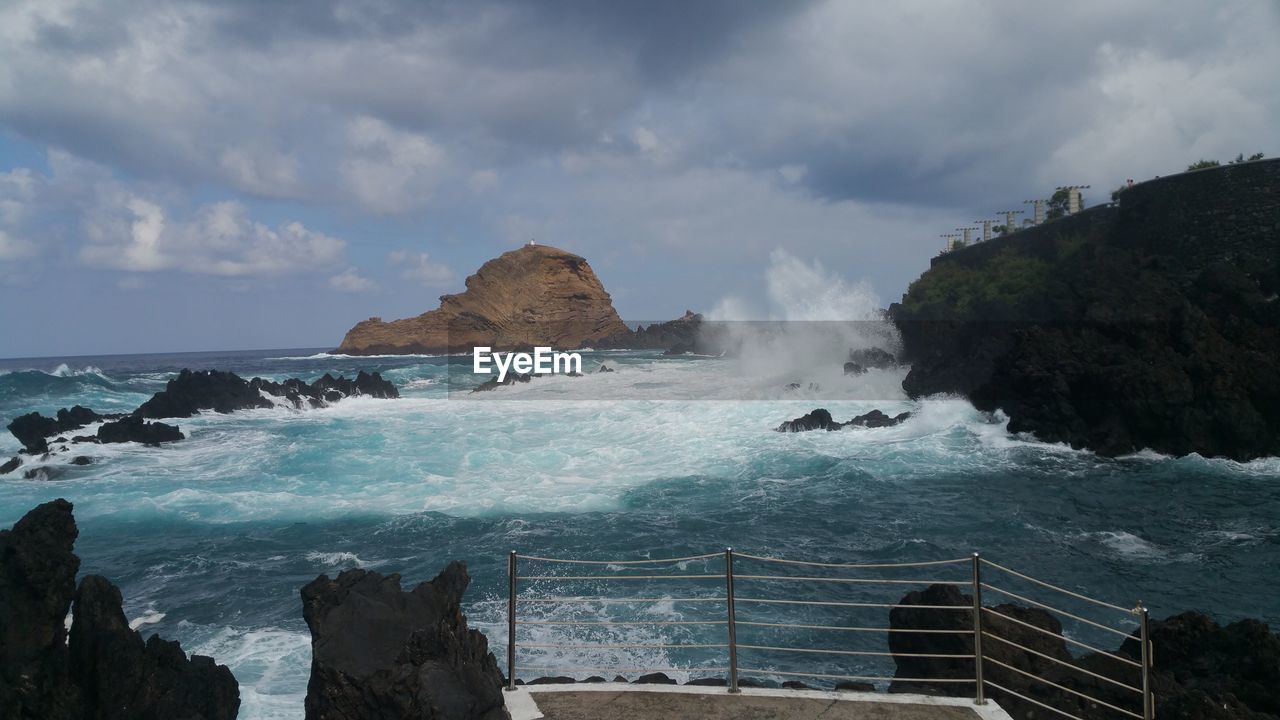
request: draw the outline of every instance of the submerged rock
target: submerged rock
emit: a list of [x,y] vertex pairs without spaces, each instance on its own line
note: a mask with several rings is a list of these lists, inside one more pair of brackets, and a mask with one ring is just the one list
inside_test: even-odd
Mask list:
[[[198,655],[187,658],[178,644],[153,636],[145,643],[127,624],[119,591],[101,576],[87,576],[76,590],[75,579],[81,562],[72,550],[78,534],[70,503],[60,499],[39,506],[27,513],[11,530],[0,530],[0,717],[105,720],[180,718],[187,720],[233,720],[239,709],[238,685],[228,669]],[[75,602],[69,641],[65,621]]]
[[15,456],[0,466],[0,474],[7,474],[11,473],[21,466],[22,462],[21,458]]
[[848,362],[846,368],[851,362],[864,369],[880,369],[892,367],[898,364],[897,358],[891,353],[881,348],[875,347],[849,350]]
[[106,423],[99,427],[97,435],[98,442],[109,443],[138,442],[143,444],[155,446],[161,443],[182,440],[185,436],[178,427],[158,422],[145,422],[139,416],[130,416],[117,421]]
[[502,694],[502,676],[481,632],[468,629],[459,603],[470,581],[464,563],[453,561],[434,579],[404,592],[398,574],[386,575],[358,569],[346,570],[334,580],[323,574],[301,590],[304,617],[312,637],[312,668],[305,704],[307,718],[333,720],[399,720],[403,718],[509,720]]
[[533,377],[530,373],[521,374],[517,373],[508,373],[500,383],[496,376],[495,376],[475,387],[471,392],[482,392],[491,391],[499,387],[511,385],[518,383],[527,383],[531,381]]

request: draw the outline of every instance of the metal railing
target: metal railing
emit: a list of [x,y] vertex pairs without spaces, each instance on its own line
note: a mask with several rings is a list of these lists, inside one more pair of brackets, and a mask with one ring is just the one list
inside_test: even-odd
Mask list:
[[[583,560],[509,554],[507,666],[508,690],[516,688],[517,669],[542,673],[637,672],[680,672],[725,673],[729,693],[739,692],[741,675],[805,678],[852,682],[971,685],[975,703],[985,704],[987,688],[1074,720],[1085,720],[1072,712],[1010,688],[1010,681],[995,682],[990,675],[1009,675],[1032,683],[1028,687],[1050,688],[1085,702],[1093,718],[1095,706],[1138,720],[1153,720],[1155,709],[1149,678],[1153,660],[1146,609],[1139,602],[1133,610],[1102,601],[1039,580],[973,554],[968,558],[902,563],[849,563],[811,562],[726,551],[670,558],[634,560]],[[1064,617],[1087,632],[1113,634],[1129,639],[1132,634],[1074,612],[1070,612],[983,580],[984,567],[1032,585],[1137,621],[1140,661],[1112,652],[983,605],[985,591]],[[856,661],[868,658],[919,659],[971,664],[972,673],[957,677],[905,677],[856,671],[781,670],[740,663],[742,650],[749,656],[825,657],[830,660]],[[541,652],[639,650],[711,652],[726,659],[723,666],[651,667],[569,667],[553,664],[517,665],[517,649]],[[723,636],[694,638],[691,642],[520,642],[518,630],[541,628],[660,628],[676,631],[723,629]],[[789,618],[772,618],[764,610],[785,607],[787,612],[832,611],[846,614],[870,609],[965,613],[969,618],[958,622],[943,621],[940,627],[895,627],[827,622],[797,622]],[[723,614],[655,620],[561,619],[521,614],[520,606],[602,608],[612,605],[651,607],[658,603],[693,608],[723,607]],[[894,633],[956,636],[973,645],[960,652],[923,652],[889,650],[854,649],[845,638],[881,634],[891,639]],[[572,587],[582,583],[632,582],[676,588],[694,584],[695,590],[664,594],[660,591],[633,597],[606,597],[574,592],[545,596],[522,595],[520,582]],[[1036,673],[1016,665],[1020,653],[1137,696],[1141,710],[1125,708],[1116,698],[1103,699]],[[1031,647],[1009,637],[1014,631],[1044,634],[1112,661],[1124,672],[1119,678],[1082,666]],[[923,604],[879,601],[864,595],[872,587],[951,585],[972,593],[966,604]],[[739,631],[797,631],[837,638],[833,647],[800,646],[792,642],[740,641]],[[521,561],[556,566],[606,568],[610,574],[519,573]],[[955,578],[869,577],[865,575],[925,568],[941,576],[962,568],[968,571]],[[840,600],[807,596],[795,588],[827,586],[864,593]],[[735,560],[767,569],[745,573],[735,571]],[[858,577],[822,575],[827,571],[861,571]],[[1135,673],[1140,676],[1140,687],[1125,680]],[[696,563],[702,571],[683,572]],[[740,596],[739,586],[750,591]]]

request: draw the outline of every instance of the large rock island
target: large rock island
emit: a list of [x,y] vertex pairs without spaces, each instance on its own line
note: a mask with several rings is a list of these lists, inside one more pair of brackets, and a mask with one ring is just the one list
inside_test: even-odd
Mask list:
[[913,364],[903,386],[913,398],[944,392],[966,396],[978,409],[1006,411],[1011,431],[1116,456],[1147,448],[1175,455],[1194,453],[1245,460],[1280,453],[1280,177],[1280,161],[1268,160],[1231,165],[1152,180],[1118,192],[1118,201],[938,257],[889,312],[900,330],[906,359]]
[[485,263],[475,274],[467,278],[464,293],[441,296],[439,308],[415,317],[387,322],[375,317],[361,322],[348,331],[336,353],[355,355],[464,352],[477,345],[505,350],[535,346],[571,349],[630,332],[613,307],[609,294],[584,258],[557,248],[541,245],[527,245]]

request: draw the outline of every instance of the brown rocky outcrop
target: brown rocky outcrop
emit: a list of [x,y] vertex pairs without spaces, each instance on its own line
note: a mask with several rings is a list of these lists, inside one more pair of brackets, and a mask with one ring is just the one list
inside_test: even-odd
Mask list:
[[537,345],[571,349],[630,332],[612,305],[610,296],[584,258],[557,248],[541,245],[527,245],[488,261],[466,281],[466,292],[442,296],[439,308],[415,317],[387,322],[375,317],[361,322],[350,329],[335,352],[353,355],[464,352],[477,345],[506,350]]

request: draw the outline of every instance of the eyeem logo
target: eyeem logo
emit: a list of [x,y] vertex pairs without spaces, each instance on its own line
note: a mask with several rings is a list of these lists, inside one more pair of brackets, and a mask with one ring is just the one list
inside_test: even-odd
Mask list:
[[533,353],[510,352],[506,353],[492,352],[490,347],[473,347],[473,374],[492,374],[491,366],[496,367],[498,374],[497,379],[499,383],[503,382],[509,370],[519,374],[530,374],[581,373],[582,362],[580,354],[575,352],[566,353],[553,351],[551,347],[536,346]]

